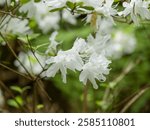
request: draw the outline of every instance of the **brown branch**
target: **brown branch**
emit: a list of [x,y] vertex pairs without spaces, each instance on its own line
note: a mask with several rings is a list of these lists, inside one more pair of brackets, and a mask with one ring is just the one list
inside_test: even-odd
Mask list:
[[23,64],[19,59],[15,52],[14,51],[5,38],[1,32],[0,31],[0,35],[3,39],[7,45],[9,49],[13,55],[20,64],[24,69],[31,79],[35,79],[34,78],[28,71]]
[[18,72],[19,71],[16,71],[13,69],[1,63],[0,62],[0,66],[1,66],[6,69],[10,70],[10,71],[19,75],[29,80],[33,80],[32,79],[28,77],[23,74]]
[[120,111],[120,113],[124,113],[125,112],[138,100],[144,93],[150,89],[150,87],[147,87],[147,88],[140,90],[140,92],[135,95],[125,106],[126,107],[122,107],[124,108]]

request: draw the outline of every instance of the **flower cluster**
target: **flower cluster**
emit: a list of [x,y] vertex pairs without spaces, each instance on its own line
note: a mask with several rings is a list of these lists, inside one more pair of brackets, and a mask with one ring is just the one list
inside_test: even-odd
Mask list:
[[[109,74],[109,64],[112,62],[105,57],[107,46],[107,44],[110,38],[110,36],[106,35],[105,36],[101,35],[101,34],[100,30],[96,35],[95,38],[91,35],[88,36],[87,40],[81,38],[77,38],[74,43],[73,47],[67,51],[59,50],[56,56],[52,56],[45,62],[50,66],[46,72],[46,76],[49,77],[54,77],[58,71],[60,71],[62,76],[63,82],[66,83],[67,68],[73,71],[75,71],[77,70],[81,72],[79,78],[79,80],[84,83],[83,84],[87,85],[86,84],[88,80],[93,84],[94,88],[98,88],[98,86],[95,80],[104,81],[106,80],[105,75]],[[59,43],[55,42],[56,44],[55,49],[58,44]],[[54,42],[55,41],[51,42],[54,43]]]
[[[114,21],[116,17],[126,17],[129,15],[135,24],[139,24],[138,20],[140,16],[143,19],[150,19],[150,13],[148,9],[149,2],[140,0],[136,1],[132,0],[128,3],[129,2],[123,2],[124,11],[117,11],[117,4],[115,5],[113,0],[56,0],[47,0],[43,2],[48,5],[50,10],[67,8],[73,12],[80,14],[79,10],[87,13],[87,22],[94,24],[96,33],[94,37],[90,34],[86,40],[80,38],[76,39],[72,48],[66,51],[59,50],[55,57],[50,57],[47,62],[50,66],[47,72],[47,77],[54,77],[56,73],[60,70],[64,82],[66,82],[67,69],[73,70],[73,71],[77,70],[81,72],[79,78],[79,79],[85,86],[88,80],[93,84],[94,88],[98,88],[96,81],[97,80],[101,81],[105,81],[105,75],[109,74],[109,64],[112,62],[107,58],[111,56],[114,58],[120,58],[124,53],[130,53],[134,50],[135,46],[135,42],[134,38],[130,38],[123,33],[117,32],[115,38],[111,41],[111,35],[113,27],[116,23]],[[93,8],[86,8],[91,7]],[[128,44],[123,43],[129,43]]]
[[[124,2],[117,0],[118,1],[112,0],[41,0],[35,3],[35,0],[31,0],[26,2],[18,7],[18,14],[21,14],[21,16],[18,18],[8,12],[4,12],[10,14],[6,17],[0,16],[5,19],[0,21],[0,29],[2,33],[12,33],[16,35],[21,34],[29,34],[33,32],[31,22],[34,21],[34,26],[39,27],[35,29],[40,29],[42,34],[51,34],[49,39],[50,43],[42,56],[35,52],[34,56],[30,50],[26,54],[22,52],[19,54],[18,58],[26,67],[29,72],[36,75],[42,72],[44,67],[46,66],[46,70],[41,76],[53,77],[59,72],[61,73],[62,79],[65,84],[67,81],[67,73],[68,69],[74,71],[79,71],[79,79],[85,86],[89,80],[92,83],[93,87],[97,89],[98,87],[97,81],[106,81],[106,75],[108,75],[110,70],[109,66],[111,62],[110,59],[114,59],[119,58],[125,54],[130,54],[134,50],[136,41],[134,36],[126,34],[120,31],[116,32],[114,28],[117,24],[116,21],[139,25],[142,20],[150,20],[150,12],[149,8],[150,2],[149,0],[129,0]],[[63,44],[56,40],[57,32],[59,29],[59,25],[62,21],[62,20],[70,24],[75,25],[77,24],[77,19],[80,15],[84,18],[84,22],[91,25],[94,31],[90,33],[86,39],[81,38],[77,37],[71,48],[67,50],[58,49],[58,45]],[[19,71],[25,73],[25,69],[21,67],[19,62],[15,61],[15,65],[19,68]],[[24,14],[27,19],[21,19]],[[0,4],[1,5],[5,3],[5,1],[1,1]],[[12,5],[10,0],[6,4]],[[16,4],[17,3],[21,2],[16,0]],[[53,30],[57,30],[52,33]]]

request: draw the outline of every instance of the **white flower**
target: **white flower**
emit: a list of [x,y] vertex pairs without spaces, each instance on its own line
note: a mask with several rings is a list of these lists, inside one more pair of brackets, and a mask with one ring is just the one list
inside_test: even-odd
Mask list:
[[[31,51],[30,51],[26,53],[22,52],[20,52],[18,56],[19,59],[28,71],[28,72],[32,74],[36,74],[36,75],[42,72],[43,70],[44,65],[45,67],[45,62],[46,58],[44,56],[40,55],[37,53],[35,53],[35,57]],[[25,73],[27,72],[24,70],[24,69],[17,60],[13,63],[18,67],[18,68],[20,72]]]
[[150,2],[145,1],[141,0],[131,0],[131,1],[130,3],[126,2],[123,3],[123,5],[125,8],[126,9],[119,14],[125,15],[123,16],[126,17],[128,15],[130,15],[132,20],[133,20],[134,23],[138,25],[139,24],[138,17],[139,16],[143,19],[150,19],[150,13],[149,8],[148,10],[149,4]]
[[100,54],[104,54],[106,49],[107,49],[107,44],[110,39],[110,35],[103,35],[105,36],[102,35],[100,29],[96,34],[95,38],[91,35],[88,36],[87,40],[88,46],[86,50],[86,52],[91,54],[94,53]]
[[50,45],[48,47],[47,51],[46,49],[46,54],[50,53],[55,54],[57,51],[57,46],[61,43],[56,41],[56,37],[58,33],[59,32],[53,32],[51,35],[50,39],[49,37]]
[[46,32],[50,31],[50,29],[58,29],[59,27],[58,22],[59,24],[60,17],[59,12],[49,12],[49,10],[47,6],[42,2],[37,2],[39,3],[35,3],[36,10],[35,15],[34,17],[36,21],[39,26],[39,27],[42,31],[44,33],[48,33]]
[[19,34],[25,34],[23,35],[30,33],[30,29],[28,25],[28,20],[24,19],[26,20],[16,19],[18,18],[12,18],[9,16],[8,15],[0,26],[1,31],[6,33]]
[[102,4],[104,5],[95,9],[96,11],[97,12],[104,15],[106,17],[110,19],[113,24],[114,22],[112,16],[116,15],[117,13],[117,9],[116,11],[113,7],[112,9],[112,5],[114,1],[115,0],[105,0],[105,3],[104,1],[105,4]]
[[77,21],[75,16],[71,14],[72,13],[67,10],[63,10],[62,15],[63,20],[67,21],[69,23],[74,25],[78,22]]
[[36,11],[36,7],[34,1],[35,0],[32,0],[30,1],[27,3],[22,5],[24,6],[20,6],[22,7],[19,9],[20,12],[27,13],[27,17],[31,18],[32,17],[35,15]]
[[67,0],[43,0],[44,3],[50,7],[50,9],[60,8],[66,5]]
[[86,39],[78,38],[80,39],[77,38],[74,43],[73,47],[72,48],[73,50],[79,53],[83,53],[87,45],[86,41],[84,40]]
[[108,67],[111,62],[108,60],[102,55],[93,54],[93,56],[92,54],[88,62],[83,66],[82,71],[79,78],[80,81],[83,82],[83,83],[85,86],[88,80],[92,83],[94,88],[97,89],[98,87],[97,82],[96,84],[96,80],[103,81],[105,81],[106,80],[105,75],[109,74],[109,70],[111,69],[108,69]]
[[130,54],[135,50],[136,44],[136,40],[134,36],[129,34],[127,34],[122,31],[117,31],[115,34],[115,35],[111,42],[109,47],[108,48],[108,52],[106,53],[114,59],[118,59],[120,58],[125,54]]
[[111,33],[113,29],[114,24],[112,22],[109,18],[99,18],[97,22],[99,23],[97,23],[98,25],[99,31],[104,35],[111,34]]
[[60,50],[57,55],[58,56],[52,57],[46,61],[46,63],[51,65],[46,72],[47,77],[54,77],[59,70],[60,70],[62,77],[64,83],[66,83],[66,79],[67,69],[74,70],[72,71],[78,70],[80,71],[82,67],[83,63],[82,59],[81,58],[77,52],[71,49],[67,51],[62,51]]
[[27,3],[21,6],[22,7],[18,10],[21,12],[27,13],[27,17],[32,18],[34,18],[37,23],[39,27],[42,31],[43,33],[47,33],[51,30],[49,29],[58,29],[59,27],[58,22],[59,24],[60,17],[59,12],[53,12],[55,13],[49,12],[49,10],[48,6],[41,1],[42,2],[34,2],[33,0],[31,1],[30,1]]
[[87,6],[91,6],[95,8],[100,7],[104,1],[105,0],[82,0],[80,1],[85,2],[83,3]]
[[5,4],[6,0],[1,0],[0,2],[0,6],[1,5]]

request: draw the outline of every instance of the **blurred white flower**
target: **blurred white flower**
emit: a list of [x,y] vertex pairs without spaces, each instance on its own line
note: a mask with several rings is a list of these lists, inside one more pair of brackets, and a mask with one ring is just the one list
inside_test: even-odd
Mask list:
[[63,20],[64,20],[69,23],[73,25],[75,25],[77,23],[76,16],[71,14],[71,12],[67,10],[63,10],[62,15]]
[[0,6],[1,5],[5,4],[6,0],[1,0],[0,2]]
[[83,81],[83,83],[85,86],[88,80],[92,83],[94,88],[97,89],[98,87],[97,82],[96,84],[96,80],[103,81],[105,81],[106,80],[105,75],[109,74],[110,69],[108,68],[110,63],[112,63],[108,60],[106,60],[108,59],[104,57],[106,56],[94,54],[92,55],[91,56],[88,62],[84,64],[84,67],[83,65],[82,69],[79,79],[82,83]]
[[0,26],[1,31],[5,33],[20,34],[25,34],[23,35],[30,33],[31,32],[30,29],[28,25],[28,20],[25,19],[23,20],[16,18],[12,18],[9,16],[7,16]]
[[149,8],[150,1],[149,3],[149,1],[137,0],[131,0],[131,1],[130,3],[126,2],[123,3],[123,7],[125,7],[125,10],[119,13],[122,15],[124,15],[125,18],[127,15],[130,15],[132,20],[133,20],[134,23],[138,25],[139,23],[138,16],[139,16],[143,19],[150,19],[150,12],[148,8]]
[[98,27],[100,32],[104,35],[111,34],[111,33],[113,29],[114,24],[111,22],[109,18],[100,18],[98,22],[97,20],[98,24]]
[[36,7],[34,1],[35,0],[32,0],[30,1],[25,4],[24,3],[22,7],[21,5],[21,8],[19,10],[20,12],[27,13],[27,17],[30,18],[34,16],[36,12]]
[[103,0],[80,0],[85,3],[84,4],[87,6],[91,6],[95,8],[102,6],[102,3],[105,1]]
[[113,8],[112,9],[112,5],[114,1],[115,0],[105,0],[104,4],[102,4],[104,5],[95,9],[97,13],[103,14],[104,16],[110,19],[110,22],[114,23],[114,21],[112,17],[113,16],[117,14],[117,10]]
[[108,34],[103,36],[101,33],[100,29],[96,34],[95,38],[91,35],[88,36],[87,41],[87,46],[88,46],[86,50],[86,52],[91,54],[95,53],[100,54],[105,54],[105,52],[108,46],[107,44],[111,37],[110,38],[110,34],[109,36]]
[[79,53],[83,53],[84,52],[87,45],[86,41],[84,40],[86,39],[78,38],[77,38],[74,43],[73,47],[72,48],[73,50]]
[[[36,75],[42,72],[43,71],[43,67],[45,67],[45,62],[46,58],[44,56],[40,55],[37,53],[35,53],[35,57],[31,51],[30,51],[26,53],[24,52],[20,52],[18,56],[19,59],[28,71],[28,72],[32,74],[36,74]],[[17,60],[14,62],[15,66],[17,66],[19,71],[23,73],[27,73],[26,72],[19,62]]]
[[[22,12],[27,13],[27,16],[30,18],[34,18],[36,21],[39,27],[42,31],[43,33],[47,33],[52,29],[59,29],[59,22],[61,18],[60,19],[60,15],[59,12],[49,12],[49,10],[50,10],[48,5],[51,3],[55,2],[55,0],[45,2],[47,3],[46,5],[43,1],[39,2],[34,2],[33,0],[23,5],[22,6],[19,11]],[[65,10],[63,10],[62,14],[62,18],[66,21],[71,24],[76,24],[76,16],[72,15],[69,11]],[[58,3],[61,2],[60,0]]]
[[59,24],[60,18],[59,12],[49,12],[49,10],[47,6],[42,2],[37,2],[39,3],[34,3],[34,4],[36,8],[35,12],[35,16],[34,17],[39,27],[42,31],[44,33],[46,33],[52,29],[58,29],[59,27],[58,22]]
[[49,39],[50,43],[50,46],[49,44],[47,51],[46,49],[46,54],[50,53],[55,55],[57,51],[57,46],[61,43],[56,41],[56,37],[58,34],[58,32],[53,32],[50,37]]
[[44,3],[50,7],[50,9],[59,8],[60,8],[66,5],[67,0],[43,0]]
[[111,56],[112,56],[113,59],[117,59],[121,58],[124,54],[130,54],[135,50],[136,44],[136,40],[134,36],[129,34],[127,34],[122,31],[117,31],[115,34],[115,35],[110,44],[108,51],[108,55]]

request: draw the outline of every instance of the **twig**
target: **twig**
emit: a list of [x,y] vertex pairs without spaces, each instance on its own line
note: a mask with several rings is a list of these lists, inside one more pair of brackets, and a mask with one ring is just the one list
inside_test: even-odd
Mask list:
[[0,35],[3,39],[7,45],[13,55],[24,69],[28,75],[29,75],[31,79],[35,79],[34,78],[28,71],[23,64],[19,59],[14,51],[5,38],[0,31]]
[[140,58],[138,59],[134,62],[130,62],[128,65],[122,72],[118,77],[111,82],[109,83],[109,87],[112,88],[113,88],[126,76],[136,65],[140,63],[141,59]]
[[44,88],[44,85],[42,81],[40,80],[42,79],[38,79],[35,81],[41,90],[42,93],[43,91],[43,93],[47,98],[49,101],[50,103],[52,100],[47,93]]
[[33,94],[33,103],[32,112],[35,113],[36,112],[37,100],[37,87],[35,82],[33,86],[34,87]]
[[31,51],[34,56],[39,64],[40,64],[41,67],[44,71],[44,68],[39,60],[35,54],[35,52],[32,47],[31,43],[28,37],[28,34],[27,36],[27,40],[30,46]]
[[18,16],[12,14],[12,12],[8,12],[6,11],[0,10],[0,13],[3,14],[10,15],[12,17],[17,18],[22,20],[23,18],[22,17],[18,17]]
[[133,104],[138,100],[136,99],[139,99],[146,91],[150,89],[150,87],[148,87],[142,90],[130,100],[120,112],[121,113],[123,113],[127,111],[132,105]]
[[32,79],[28,77],[23,74],[18,72],[19,71],[16,71],[13,69],[1,63],[0,62],[0,66],[2,66],[2,67],[7,69],[13,72],[14,73],[15,73],[29,80],[33,80]]
[[88,102],[87,98],[88,94],[88,84],[87,86],[88,83],[84,86],[83,91],[83,111],[85,114],[88,110]]

